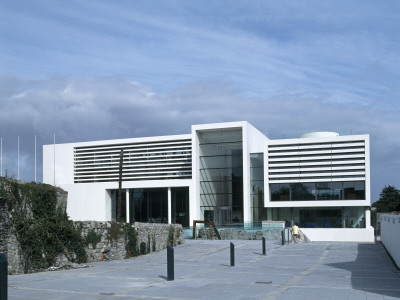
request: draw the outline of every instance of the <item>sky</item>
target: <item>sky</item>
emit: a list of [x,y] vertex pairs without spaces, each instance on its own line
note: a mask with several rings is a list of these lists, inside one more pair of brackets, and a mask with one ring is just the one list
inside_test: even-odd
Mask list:
[[400,55],[400,1],[269,1],[124,1],[1,0],[0,5],[0,137],[2,141],[2,175],[18,177],[18,135],[20,142],[19,178],[31,182],[35,177],[35,134],[37,139],[37,181],[42,181],[42,144],[53,144],[54,134],[58,143],[190,133],[192,124],[247,120],[271,139],[296,137],[302,133],[313,131],[334,131],[343,134],[369,134],[371,150],[371,201],[376,201],[384,185],[393,185],[400,189],[399,171],[400,167]]

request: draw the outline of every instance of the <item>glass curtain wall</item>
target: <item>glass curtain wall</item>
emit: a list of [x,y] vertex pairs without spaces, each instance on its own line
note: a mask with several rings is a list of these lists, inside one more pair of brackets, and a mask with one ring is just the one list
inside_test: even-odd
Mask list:
[[[121,213],[121,222],[131,222],[164,223],[168,223],[168,196],[166,188],[154,188],[150,189],[129,189],[129,210],[130,220],[127,220],[126,207],[127,209],[126,189],[122,190]],[[111,202],[112,220],[117,221],[118,205],[118,190],[110,190]]]
[[[110,191],[112,210],[112,221],[117,221],[118,215],[117,217],[119,205],[118,196],[118,190],[112,190]],[[120,219],[121,217],[121,222],[126,222],[126,190],[122,189],[124,190],[121,190],[121,214]]]
[[176,224],[180,224],[184,227],[189,227],[189,187],[180,187],[178,188],[171,188],[171,201],[172,211],[171,218],[172,218],[171,222]]
[[134,219],[131,218],[131,222],[137,222],[160,223],[168,223],[168,189],[164,188],[138,189],[131,190],[130,195],[132,194],[133,198],[133,212],[132,216]]
[[[146,189],[129,189],[129,199],[125,199],[127,195],[127,190],[122,190],[121,213],[121,222],[128,222],[132,223],[136,222],[153,223],[168,223],[168,188],[148,188]],[[181,224],[185,227],[189,226],[189,187],[179,187],[177,188],[171,188],[171,222],[174,223]],[[118,205],[118,190],[110,190],[112,219],[113,221],[117,221]],[[127,207],[127,200],[129,201],[129,220],[127,220],[127,215],[126,211]]]
[[366,207],[325,207],[321,208],[311,207],[302,207],[298,208],[270,208],[273,221],[281,221],[288,220],[291,224],[298,223],[303,228],[365,228],[365,213]]
[[265,219],[263,215],[264,207],[264,157],[263,153],[250,153],[250,193],[251,203],[252,219],[253,223],[258,223]]
[[204,220],[212,220],[219,225],[229,225],[233,223],[243,222],[243,164],[242,129],[224,129],[222,130],[212,130],[198,133],[200,153],[200,167],[200,188],[201,210],[203,214]]
[[278,183],[270,184],[271,201],[310,201],[317,200],[315,201],[324,200],[365,200],[365,181],[340,181],[338,182],[320,182],[298,183]]

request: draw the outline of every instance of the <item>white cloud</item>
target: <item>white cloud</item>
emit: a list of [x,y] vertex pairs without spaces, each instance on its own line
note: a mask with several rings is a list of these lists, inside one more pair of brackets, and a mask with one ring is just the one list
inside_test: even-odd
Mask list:
[[160,94],[150,87],[119,78],[80,79],[62,78],[55,78],[47,80],[27,81],[2,77],[0,81],[0,86],[8,86],[0,91],[0,135],[3,139],[5,166],[16,174],[16,137],[21,135],[21,153],[27,157],[22,163],[21,170],[24,179],[29,180],[33,179],[33,135],[38,134],[38,144],[51,144],[54,132],[58,143],[105,139],[189,133],[192,124],[247,120],[271,138],[280,138],[317,130],[338,131],[341,135],[367,133],[371,134],[372,188],[374,200],[385,183],[399,185],[397,171],[400,167],[400,140],[395,137],[400,130],[399,110],[377,110],[371,105],[360,106],[354,103],[339,103],[329,101],[331,93],[311,92],[300,94],[289,93],[260,98],[243,96],[240,91],[225,82],[211,81],[195,82],[167,94]]

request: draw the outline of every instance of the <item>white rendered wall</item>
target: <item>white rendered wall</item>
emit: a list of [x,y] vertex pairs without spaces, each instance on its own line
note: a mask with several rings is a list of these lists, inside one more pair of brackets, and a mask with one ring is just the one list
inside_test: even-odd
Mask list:
[[[43,145],[43,182],[60,187],[68,192],[67,212],[72,220],[84,220],[107,221],[111,221],[111,201],[107,190],[112,189],[118,189],[118,182],[108,182],[74,183],[74,147],[83,146],[115,144],[124,143],[161,141],[191,138],[191,135],[180,135],[176,136],[170,136],[143,138],[98,141],[78,143],[73,143],[50,145]],[[123,189],[141,188],[159,188],[182,187],[189,187],[190,198],[193,193],[192,179],[166,179],[164,180],[123,181],[122,186]],[[189,202],[189,208],[191,209],[193,205]]]
[[[61,185],[59,186],[68,192],[67,212],[71,219],[75,221],[93,220],[96,221],[111,221],[111,201],[107,192],[107,190],[114,189],[118,189],[118,182],[107,182],[105,183],[84,183]],[[179,180],[155,180],[122,182],[122,189],[145,188],[159,188],[182,187],[189,187],[189,194],[193,188],[192,188],[190,179],[183,179]],[[191,204],[189,202],[189,209],[191,208]]]
[[[267,150],[268,138],[249,123],[245,121],[241,121],[239,122],[217,123],[213,124],[193,125],[192,128],[192,175],[195,197],[191,199],[191,204],[193,204],[190,211],[190,222],[196,219],[201,219],[200,210],[199,161],[199,149],[198,132],[219,129],[242,129],[243,157],[243,222],[251,222],[250,191],[250,153],[263,153]],[[267,160],[267,157],[264,153],[264,159]]]
[[[269,169],[267,168],[268,156],[267,150],[268,142],[268,138],[253,126],[249,123],[245,122],[243,129],[243,193],[244,191],[243,199],[244,221],[245,223],[252,222],[251,201],[250,192],[250,153],[264,153],[264,172]],[[268,177],[265,173],[264,178],[264,195],[269,195]]]
[[[366,171],[365,178],[365,194],[366,198],[365,202],[369,204],[367,206],[371,206],[371,200],[370,181],[370,144],[369,135],[364,135],[365,137],[365,173]],[[366,223],[369,224],[371,223]]]
[[[43,183],[54,185],[58,186],[62,184],[74,184],[74,177],[73,179],[74,171],[73,169],[74,165],[74,144],[57,144],[55,145],[43,145]],[[55,174],[55,180],[53,179]],[[54,158],[54,153],[55,155],[55,161]]]
[[384,245],[387,250],[390,254],[398,267],[400,268],[400,215],[381,215],[381,241]]
[[249,138],[250,140],[248,129],[249,125],[246,121],[242,128],[242,157],[243,163],[242,161],[243,166],[242,170],[243,174],[243,222],[246,223],[251,222],[251,218],[250,197],[250,170],[249,147]]
[[61,185],[60,187],[68,192],[67,213],[72,220],[77,221],[84,221],[88,220],[101,221],[111,221],[111,214],[107,212],[112,210],[110,201],[107,201],[107,192],[106,188],[113,189],[118,189],[118,183],[113,184],[109,183],[108,184],[100,183],[83,183],[81,184],[77,184]]
[[[189,187],[190,203],[189,201],[190,223],[196,219],[201,219],[200,212],[199,159],[198,131],[233,128],[242,128],[243,138],[243,162],[244,222],[251,222],[250,191],[250,175],[249,171],[250,163],[250,153],[264,153],[264,161],[265,175],[264,179],[265,197],[265,207],[289,207],[360,206],[370,206],[370,200],[369,140],[367,135],[360,136],[348,136],[332,138],[317,138],[274,140],[270,140],[263,134],[247,122],[234,122],[198,125],[193,125],[191,134],[184,135],[111,140],[65,144],[47,145],[43,146],[43,182],[61,187],[69,192],[68,203],[68,212],[73,220],[86,220],[90,219],[102,221],[111,219],[110,200],[106,190],[119,188],[117,182],[95,183],[86,183],[74,184],[74,146],[106,145],[110,144],[161,141],[181,139],[192,139],[192,179],[178,179],[131,181],[123,182],[123,188]],[[339,140],[350,141],[356,138],[365,140],[365,188],[366,200],[316,201],[287,201],[271,202],[269,198],[268,165],[268,144],[290,144],[297,140],[304,142],[335,141]],[[318,231],[327,229],[308,229]],[[356,229],[359,231],[364,229]]]
[[[192,125],[192,175],[193,193],[190,193],[190,224],[192,224],[193,220],[202,220],[204,216],[201,216],[200,207],[200,174],[199,167],[200,169],[199,158],[199,143],[198,132],[206,131],[210,130],[227,129],[242,129],[242,135],[244,135],[244,128],[248,123],[244,121],[236,122],[216,123],[210,124]],[[243,160],[245,156],[244,141],[243,142]],[[243,140],[246,137],[242,136]],[[243,170],[245,167],[243,165]],[[245,180],[245,178],[242,179]]]
[[369,227],[367,228],[300,228],[303,233],[312,241],[324,241],[347,242],[364,242],[373,243],[375,242],[374,231],[373,227]]
[[194,220],[201,220],[200,205],[200,173],[199,168],[200,164],[199,159],[199,140],[198,135],[194,126],[192,126],[192,181],[193,187],[190,192],[189,215],[189,224],[192,225]]
[[[370,158],[369,135],[350,135],[348,136],[314,138],[283,139],[275,140],[268,140],[269,145],[280,145],[282,146],[296,144],[315,144],[318,149],[318,143],[343,142],[349,142],[359,140],[363,140],[365,144],[365,154],[364,158],[365,162],[365,175],[361,175],[360,180],[365,180],[365,200],[345,200],[313,201],[271,201],[269,190],[265,192],[265,207],[317,207],[350,206],[370,206]],[[353,181],[357,179],[353,178],[335,178],[333,179],[329,177],[322,179],[300,179],[300,176],[298,180],[291,179],[286,181],[282,181],[278,183],[313,182],[347,181]],[[268,176],[268,163],[265,167],[267,176]],[[274,182],[273,179],[269,178],[270,182]],[[268,156],[268,153],[264,154]]]
[[[157,141],[171,141],[191,138],[191,134],[186,134],[184,135],[175,135],[139,138],[121,139],[72,143],[59,144],[53,145],[43,145],[43,182],[49,184],[54,184],[54,180],[56,185],[67,184],[74,184],[74,147],[85,147],[103,145],[108,145],[132,143],[159,142]],[[55,166],[54,163],[54,153],[55,155]],[[55,171],[55,181],[54,178],[54,169]]]

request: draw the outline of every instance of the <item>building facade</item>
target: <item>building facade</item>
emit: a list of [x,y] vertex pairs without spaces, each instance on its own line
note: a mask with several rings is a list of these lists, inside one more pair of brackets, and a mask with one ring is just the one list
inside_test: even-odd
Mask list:
[[[43,182],[54,184],[68,191],[68,213],[73,220],[116,220],[118,215],[124,221],[137,222],[179,223],[189,227],[193,220],[212,220],[219,226],[228,226],[234,224],[260,224],[264,221],[286,221],[292,224],[298,223],[304,232],[313,240],[373,241],[373,230],[370,224],[370,182],[369,135],[340,136],[330,132],[309,133],[295,139],[271,140],[246,121],[214,124],[193,125],[190,134],[167,136],[49,145],[43,146]],[[122,160],[122,200],[119,206],[118,195],[121,156]]]

